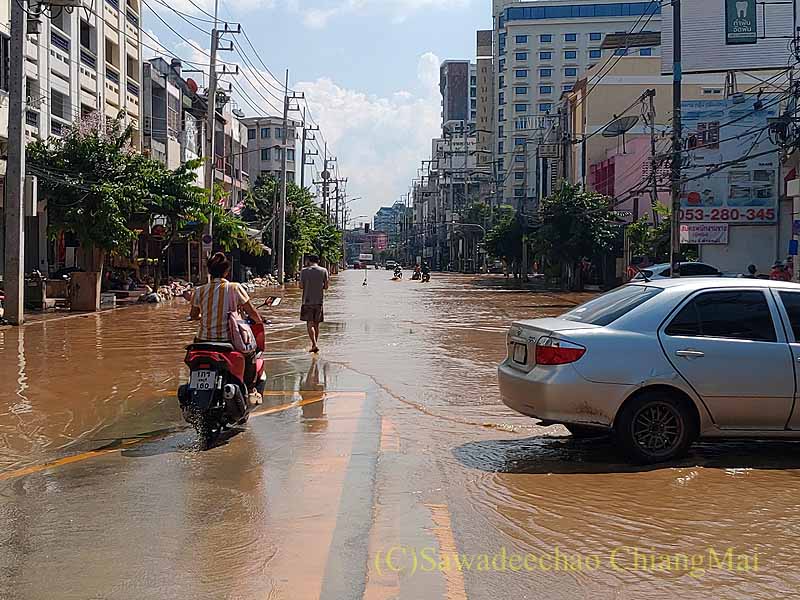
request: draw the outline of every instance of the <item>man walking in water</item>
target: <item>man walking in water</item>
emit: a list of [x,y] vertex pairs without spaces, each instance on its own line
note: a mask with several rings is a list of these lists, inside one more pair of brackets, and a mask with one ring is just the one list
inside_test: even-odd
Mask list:
[[317,344],[319,337],[319,324],[324,321],[323,303],[324,299],[324,292],[329,286],[329,275],[327,270],[319,265],[319,257],[311,255],[307,257],[306,267],[301,271],[299,285],[303,292],[300,320],[307,323],[308,334],[312,344],[310,351],[314,353],[320,352]]

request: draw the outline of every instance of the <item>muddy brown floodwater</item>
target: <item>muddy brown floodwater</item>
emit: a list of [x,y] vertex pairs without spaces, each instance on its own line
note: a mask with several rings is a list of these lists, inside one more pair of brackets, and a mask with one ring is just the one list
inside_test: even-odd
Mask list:
[[16,329],[0,329],[0,599],[173,598],[367,599],[626,598],[784,598],[799,588],[796,541],[800,528],[800,446],[789,442],[702,443],[678,463],[639,469],[623,464],[607,440],[572,440],[561,427],[543,428],[503,407],[498,398],[495,369],[504,356],[506,328],[513,319],[560,314],[589,296],[507,289],[499,280],[436,274],[430,284],[390,281],[390,272],[350,270],[336,277],[327,299],[320,358],[308,355],[304,328],[297,323],[298,289],[286,289],[284,303],[271,313],[267,355],[270,378],[264,409],[243,430],[208,452],[198,452],[194,433],[183,425],[173,393],[186,378],[182,350],[195,333],[182,301],[135,307],[96,315],[47,318]]

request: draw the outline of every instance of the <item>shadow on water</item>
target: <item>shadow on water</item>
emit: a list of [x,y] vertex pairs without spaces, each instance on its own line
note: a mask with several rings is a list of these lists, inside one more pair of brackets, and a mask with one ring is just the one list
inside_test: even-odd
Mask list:
[[472,442],[456,447],[453,452],[456,459],[468,468],[494,473],[523,474],[585,474],[646,472],[674,468],[746,469],[771,470],[800,469],[800,441],[751,440],[742,440],[718,442],[701,442],[693,445],[688,455],[682,459],[651,465],[635,465],[627,463],[609,437],[577,440],[571,437],[556,437],[538,436],[516,440],[488,440]]

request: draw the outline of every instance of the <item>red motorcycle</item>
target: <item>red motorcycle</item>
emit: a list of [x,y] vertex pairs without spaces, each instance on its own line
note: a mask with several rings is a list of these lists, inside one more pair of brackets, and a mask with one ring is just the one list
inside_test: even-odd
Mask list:
[[[190,371],[189,383],[179,386],[177,395],[185,421],[196,429],[202,447],[206,449],[211,447],[218,438],[226,429],[245,424],[255,406],[249,400],[251,389],[263,393],[266,383],[265,362],[262,357],[265,345],[264,323],[251,324],[258,348],[249,365],[245,355],[236,351],[231,343],[219,342],[197,342],[187,346],[187,353],[184,361]],[[269,298],[262,306],[275,306],[280,302],[280,298]]]

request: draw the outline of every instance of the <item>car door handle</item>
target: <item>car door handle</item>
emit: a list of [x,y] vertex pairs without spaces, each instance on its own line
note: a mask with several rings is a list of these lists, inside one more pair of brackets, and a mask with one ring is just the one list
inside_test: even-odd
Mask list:
[[705,356],[705,353],[701,351],[688,349],[678,350],[675,352],[676,356],[684,357],[689,358],[700,358]]

